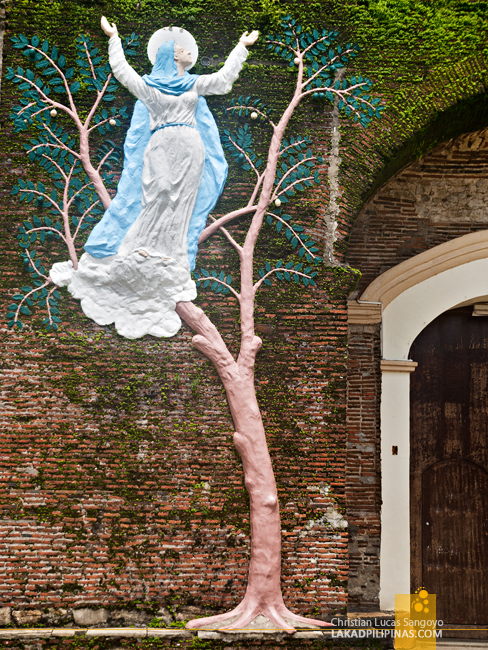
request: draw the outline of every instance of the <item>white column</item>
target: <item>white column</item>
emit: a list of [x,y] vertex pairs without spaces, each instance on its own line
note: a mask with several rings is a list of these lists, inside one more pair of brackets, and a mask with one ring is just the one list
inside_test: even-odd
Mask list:
[[409,456],[409,422],[410,418],[409,391],[410,374],[418,364],[408,360],[383,360],[381,364],[382,376],[381,419],[382,438],[381,443],[382,476],[381,545],[380,606],[381,610],[394,610],[396,593],[410,594],[410,518],[409,505],[410,483]]

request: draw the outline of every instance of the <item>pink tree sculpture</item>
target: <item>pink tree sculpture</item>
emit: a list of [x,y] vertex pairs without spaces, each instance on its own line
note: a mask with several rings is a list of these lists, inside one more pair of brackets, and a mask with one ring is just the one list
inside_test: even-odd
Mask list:
[[[293,224],[281,208],[292,196],[319,181],[318,172],[313,170],[316,161],[323,162],[312,154],[309,138],[284,136],[290,120],[301,101],[310,97],[336,102],[341,113],[365,126],[381,113],[380,99],[370,97],[371,81],[360,76],[347,79],[340,71],[359,52],[356,45],[339,46],[337,32],[326,30],[306,32],[289,15],[282,20],[282,34],[267,37],[268,47],[288,61],[297,72],[295,90],[285,111],[276,123],[271,119],[269,110],[260,99],[249,97],[233,101],[228,111],[267,124],[272,131],[265,168],[252,149],[252,134],[246,123],[235,132],[224,131],[223,143],[239,165],[255,174],[255,184],[246,206],[213,219],[200,236],[200,244],[219,230],[238,256],[240,267],[240,289],[233,287],[231,277],[223,272],[200,270],[194,273],[199,288],[209,287],[217,293],[234,295],[240,307],[241,344],[237,360],[230,352],[216,327],[201,309],[191,302],[178,302],[177,313],[195,332],[192,342],[215,366],[224,386],[235,427],[234,442],[243,464],[245,483],[250,499],[251,533],[251,555],[247,589],[243,600],[236,608],[226,614],[190,621],[186,626],[192,629],[221,623],[219,629],[232,630],[245,628],[259,615],[265,616],[280,629],[292,634],[297,626],[328,626],[325,622],[296,615],[285,607],[281,590],[281,530],[277,489],[254,384],[254,365],[263,341],[255,334],[254,311],[256,294],[263,284],[270,285],[272,278],[314,286],[315,266],[323,260],[317,256],[318,248],[301,226]],[[105,208],[108,200],[106,190],[100,186],[100,170],[107,158],[102,156],[97,168],[90,163],[86,141],[90,129],[78,119],[69,93],[74,91],[65,85],[70,106],[53,103],[47,95],[40,96],[47,106],[65,110],[77,125],[80,133],[80,153],[75,152],[48,123],[43,126],[60,147],[69,147],[68,167],[56,168],[65,183],[63,202],[56,201],[41,189],[20,184],[16,191],[29,197],[39,195],[62,214],[66,228],[57,230],[72,253],[66,227],[70,201],[74,201],[75,193],[65,189],[78,161],[85,169],[87,180]],[[255,269],[254,252],[265,219],[287,238],[299,259],[287,262],[280,260],[273,266],[267,261],[264,269]],[[20,240],[28,267],[39,273],[29,249],[34,232],[51,228],[46,224],[21,230]],[[250,221],[243,243],[239,243],[225,227],[237,218],[248,216]],[[34,145],[44,156],[48,144]],[[78,222],[89,217],[90,203]],[[42,288],[45,292],[49,279],[44,274]],[[33,47],[34,51],[45,57],[46,50]],[[12,327],[17,322],[18,314],[13,314]],[[18,73],[11,71],[10,78],[18,78]],[[26,84],[33,80],[20,75]],[[86,192],[87,185],[76,191]]]
[[[251,169],[257,178],[247,206],[214,220],[200,235],[200,243],[220,229],[238,256],[240,264],[240,292],[231,287],[231,278],[203,271],[195,274],[200,286],[211,285],[214,290],[231,291],[240,304],[241,344],[237,360],[231,354],[217,329],[201,309],[191,303],[179,302],[176,313],[194,330],[193,345],[214,364],[224,385],[235,428],[234,444],[242,459],[246,488],[250,496],[251,552],[247,589],[243,600],[234,610],[222,615],[190,621],[186,627],[196,628],[220,622],[225,630],[246,628],[259,614],[267,617],[278,627],[290,633],[295,631],[294,624],[326,626],[330,624],[293,614],[284,604],[280,584],[281,562],[281,530],[277,489],[254,385],[254,365],[263,341],[254,333],[254,310],[256,294],[263,284],[271,284],[270,277],[314,286],[315,273],[311,267],[303,269],[303,264],[284,263],[280,260],[273,268],[269,263],[255,275],[254,252],[265,218],[276,223],[278,232],[283,231],[298,254],[312,264],[320,262],[314,243],[278,209],[270,209],[273,204],[278,207],[297,191],[302,191],[319,178],[312,170],[316,158],[308,147],[310,141],[305,138],[284,138],[286,129],[295,110],[302,100],[311,95],[333,101],[338,96],[340,109],[366,126],[374,115],[380,117],[379,99],[371,99],[368,93],[372,85],[368,79],[358,78],[335,80],[337,71],[357,54],[358,46],[351,45],[331,47],[339,34],[326,30],[305,33],[289,15],[282,20],[283,35],[267,36],[268,46],[297,68],[295,91],[288,106],[277,123],[273,122],[261,100],[241,99],[227,110],[265,120],[273,131],[264,170],[260,173],[246,125],[235,135],[225,132],[223,142],[245,169]],[[250,223],[244,242],[240,245],[224,226],[244,215],[249,215]]]

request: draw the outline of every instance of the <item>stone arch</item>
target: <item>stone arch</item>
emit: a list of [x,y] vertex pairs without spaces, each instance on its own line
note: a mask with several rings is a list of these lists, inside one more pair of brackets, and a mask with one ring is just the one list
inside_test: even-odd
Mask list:
[[[419,159],[438,145],[461,136],[468,137],[474,133],[485,129],[488,125],[488,99],[483,86],[477,87],[474,94],[467,93],[461,98],[450,96],[447,87],[442,111],[438,105],[428,103],[432,92],[432,87],[438,84],[442,85],[443,75],[441,71],[438,78],[421,85],[412,95],[406,103],[405,110],[407,114],[412,106],[421,106],[424,110],[423,116],[418,118],[415,131],[410,132],[406,131],[398,142],[397,149],[389,153],[383,166],[378,172],[364,197],[364,204],[386,183],[394,176],[403,170],[406,166]],[[471,68],[468,64],[465,70],[458,71],[468,75]]]
[[[354,166],[343,165],[340,172],[342,190],[341,211],[337,231],[338,238],[334,245],[338,259],[348,258],[351,242],[355,233],[363,227],[361,219],[369,200],[393,177],[410,164],[423,156],[441,143],[471,131],[479,130],[488,126],[488,98],[485,92],[487,82],[486,65],[481,54],[469,58],[453,66],[440,66],[428,71],[422,82],[394,98],[385,107],[383,118],[371,125],[366,138],[352,137],[349,153],[356,161]],[[350,138],[346,129],[343,136]],[[347,156],[342,160],[347,163]]]
[[419,160],[409,165],[389,179],[363,207],[350,237],[347,260],[350,265],[361,270],[363,275],[358,288],[361,292],[386,270],[434,246],[469,233],[488,228],[488,127],[442,143]]

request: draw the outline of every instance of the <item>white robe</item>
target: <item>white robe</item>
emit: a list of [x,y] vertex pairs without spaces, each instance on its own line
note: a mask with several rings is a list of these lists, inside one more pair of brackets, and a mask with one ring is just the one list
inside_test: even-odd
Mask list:
[[[119,36],[112,36],[109,42],[109,58],[114,76],[148,107],[150,128],[154,132],[144,153],[142,180],[142,210],[124,238],[117,254],[100,259],[84,253],[75,272],[71,262],[55,263],[50,272],[51,281],[60,286],[67,286],[73,297],[80,299],[82,308],[86,315],[100,325],[115,324],[118,333],[127,338],[134,339],[149,334],[159,337],[175,336],[181,325],[180,317],[174,312],[177,302],[193,300],[197,295],[196,286],[190,275],[187,252],[187,234],[202,176],[205,158],[204,145],[196,128],[195,114],[199,95],[225,94],[229,92],[249,52],[241,43],[231,52],[225,64],[217,73],[199,76],[191,90],[177,96],[165,94],[145,82],[126,61]],[[183,125],[155,129],[167,123],[179,123]]]

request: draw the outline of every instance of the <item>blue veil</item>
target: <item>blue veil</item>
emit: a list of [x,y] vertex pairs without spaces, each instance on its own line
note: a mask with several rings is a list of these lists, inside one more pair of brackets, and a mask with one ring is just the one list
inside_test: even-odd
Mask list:
[[[124,145],[124,164],[116,195],[100,222],[93,229],[84,247],[87,252],[94,257],[99,258],[115,255],[118,251],[123,239],[141,211],[143,155],[151,137],[148,108],[139,99],[135,105],[130,127],[127,133]],[[190,269],[194,270],[199,236],[205,226],[208,215],[215,205],[225,185],[228,167],[223,151],[217,126],[204,98],[200,95],[195,116],[197,127],[205,147],[205,157],[204,170],[193,213],[190,221],[187,240]],[[167,94],[179,95],[191,89],[198,77],[185,71],[184,75],[178,77],[176,64],[174,60],[174,41],[167,41],[159,48],[151,74],[143,77],[145,82]]]

